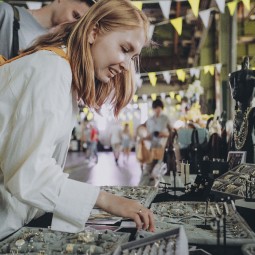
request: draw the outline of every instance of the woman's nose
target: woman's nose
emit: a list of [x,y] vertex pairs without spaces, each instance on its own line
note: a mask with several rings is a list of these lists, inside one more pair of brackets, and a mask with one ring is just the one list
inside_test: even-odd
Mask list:
[[126,71],[128,71],[130,69],[131,57],[127,56],[126,56],[124,60],[123,62],[122,60],[121,67]]

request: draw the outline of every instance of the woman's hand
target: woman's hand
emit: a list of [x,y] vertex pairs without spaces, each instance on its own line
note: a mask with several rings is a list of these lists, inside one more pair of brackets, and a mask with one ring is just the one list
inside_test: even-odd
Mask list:
[[135,221],[137,229],[143,229],[148,230],[152,232],[154,232],[155,228],[154,223],[154,217],[152,212],[148,209],[143,206],[138,202],[134,200],[121,197],[112,194],[104,191],[100,191],[99,195],[96,202],[96,206],[97,206],[102,209],[109,213],[119,216],[133,219]]

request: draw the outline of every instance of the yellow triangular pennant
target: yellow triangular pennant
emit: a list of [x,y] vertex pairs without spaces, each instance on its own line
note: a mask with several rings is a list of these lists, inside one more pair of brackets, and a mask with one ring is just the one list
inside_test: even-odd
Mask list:
[[176,100],[179,102],[181,102],[182,98],[179,94],[177,95],[176,96]]
[[143,3],[140,1],[132,1],[130,2],[140,10],[142,10]]
[[152,93],[151,95],[151,99],[154,101],[155,99],[156,101],[157,95],[156,93]]
[[237,1],[233,1],[228,3],[227,4],[227,5],[229,9],[230,15],[233,16],[235,12],[237,4]]
[[174,27],[179,35],[183,34],[182,33],[182,24],[183,22],[182,17],[178,17],[180,18],[171,19],[170,22]]
[[173,92],[169,92],[169,95],[171,99],[174,99],[175,97],[175,93]]
[[138,95],[135,94],[133,97],[133,101],[136,103],[138,100]]
[[250,0],[242,0],[243,3],[247,10],[250,10]]
[[215,71],[214,65],[206,65],[208,66],[204,66],[204,73],[207,74],[208,72],[212,75],[214,75],[214,71]]
[[199,7],[200,0],[188,0],[188,1],[195,16],[196,17],[198,17]]
[[150,72],[149,74],[148,72],[149,79],[152,86],[156,86],[157,78],[156,73],[154,72]]
[[176,72],[177,76],[180,81],[184,82],[186,77],[186,73],[182,70],[184,69],[178,69]]

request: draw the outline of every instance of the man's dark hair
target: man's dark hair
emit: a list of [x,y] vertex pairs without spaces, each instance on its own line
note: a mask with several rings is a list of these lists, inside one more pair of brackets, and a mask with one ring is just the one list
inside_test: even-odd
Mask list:
[[159,99],[157,99],[153,101],[152,104],[152,108],[155,109],[158,107],[162,107],[160,108],[164,109],[164,105],[162,101]]

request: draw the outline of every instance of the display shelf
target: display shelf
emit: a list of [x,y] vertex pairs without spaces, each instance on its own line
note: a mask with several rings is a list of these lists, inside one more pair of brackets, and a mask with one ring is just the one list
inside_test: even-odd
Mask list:
[[255,244],[253,243],[251,244],[246,244],[242,246],[242,251],[243,255],[255,255]]
[[109,230],[101,231],[90,228],[87,228],[83,231],[76,234],[50,230],[46,228],[32,228],[24,227],[0,243],[0,255],[17,254],[29,254],[46,255],[69,254],[112,254],[119,244],[128,242],[130,234],[128,233],[122,233],[114,232]]
[[255,177],[255,164],[241,164],[216,179],[212,187],[212,191],[213,191],[230,195],[236,198],[245,198],[249,197],[250,199],[254,199],[255,197],[255,187],[254,183]]
[[[248,225],[244,220],[237,212],[233,210],[232,206],[228,204],[220,203],[192,202],[165,202],[163,203],[152,203],[151,208],[155,215],[156,232],[158,232],[173,228],[179,225],[183,225],[188,237],[189,243],[214,245],[218,242],[217,237],[217,231],[215,217],[211,211],[211,207],[215,212],[222,225],[224,207],[227,206],[225,219],[226,225],[226,243],[234,246],[255,241],[255,235]],[[221,242],[223,242],[223,234],[221,234]],[[223,231],[223,227],[221,225],[221,232]]]
[[156,196],[158,192],[158,188],[149,186],[138,186],[134,187],[130,186],[102,186],[101,189],[116,195],[132,199],[137,200],[143,205],[146,207],[149,207],[151,203]]
[[113,255],[140,255],[144,254],[159,255],[173,254],[180,255],[188,255],[188,244],[186,235],[183,227],[179,227],[171,230],[156,234],[151,234],[147,237],[124,244],[120,245],[116,250]]

